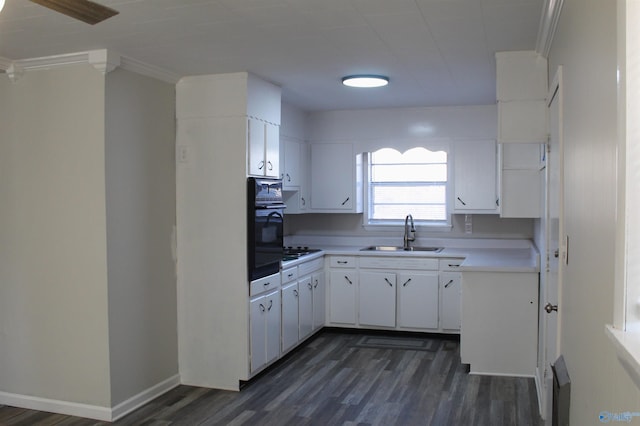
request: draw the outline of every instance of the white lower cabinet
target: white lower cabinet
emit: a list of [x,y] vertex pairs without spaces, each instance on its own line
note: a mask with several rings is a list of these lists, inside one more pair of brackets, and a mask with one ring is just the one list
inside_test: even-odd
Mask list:
[[359,324],[364,325],[387,327],[396,327],[396,273],[365,270],[360,270],[359,275],[359,291],[358,302]]
[[461,274],[457,272],[441,272],[439,278],[442,298],[441,303],[440,325],[443,330],[452,330],[459,331],[461,327]]
[[326,292],[325,275],[324,271],[318,271],[312,274],[313,298],[313,322],[312,324],[313,332],[321,328],[325,325],[326,317]]
[[298,318],[299,328],[299,339],[302,340],[311,334],[313,330],[313,289],[311,276],[306,276],[298,281],[299,295],[299,314]]
[[254,373],[272,361],[279,357],[280,353],[281,319],[281,308],[280,289],[250,299],[250,372]]
[[294,347],[298,343],[299,337],[298,323],[299,307],[299,295],[298,282],[293,282],[282,287],[282,351],[283,353]]
[[421,272],[407,271],[398,274],[398,327],[405,328],[434,329],[438,329],[438,315],[439,293],[438,272]]
[[355,270],[336,271],[332,270],[330,273],[330,322],[336,324],[343,324],[356,325],[356,297],[357,275]]

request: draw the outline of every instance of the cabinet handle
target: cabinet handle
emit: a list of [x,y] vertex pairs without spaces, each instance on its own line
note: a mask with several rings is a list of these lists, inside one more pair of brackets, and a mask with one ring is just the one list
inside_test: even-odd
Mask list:
[[262,285],[264,285],[264,287],[266,287],[270,285],[270,282],[266,282]]
[[304,197],[301,197],[301,201],[303,206],[307,205],[306,204],[306,201]]
[[298,297],[298,291],[299,290],[295,289],[293,291],[294,296],[297,297]]
[[291,182],[291,178],[289,174],[287,172],[286,177],[288,182]]
[[313,287],[311,283],[311,282],[308,282],[308,287],[311,291]]
[[273,301],[271,298],[269,306],[267,309],[269,311],[270,311],[273,305]]
[[287,275],[289,279],[290,278],[291,278],[295,275],[292,273],[290,273]]
[[317,288],[317,287],[319,283],[319,282],[316,278],[314,286],[312,287],[316,288]]
[[448,280],[450,281],[446,283],[444,287],[447,288],[455,281],[452,279],[450,280]]
[[393,284],[388,280],[389,279],[385,277],[384,279],[392,288],[393,286]]
[[265,310],[265,306],[263,304],[259,304],[259,305],[261,312],[263,312],[264,314]]
[[344,206],[348,201],[349,201],[350,197],[348,197],[340,204]]
[[348,264],[348,261],[337,261],[338,264]]
[[459,197],[457,197],[457,201],[458,200],[463,204],[461,205],[466,206],[466,203]]
[[273,166],[271,162],[272,161],[269,161],[267,162],[268,166],[268,170],[271,170],[269,171],[273,170]]
[[260,161],[258,169],[261,170],[263,169],[264,165],[264,161]]
[[353,284],[351,280],[345,275],[344,277],[349,284],[351,285]]
[[499,198],[497,199],[496,200],[496,206],[499,207],[500,206],[499,202]]
[[410,278],[408,279],[407,280],[407,281],[403,283],[403,287],[405,287],[412,279]]
[[448,264],[448,267],[456,267],[456,268],[460,266],[459,264]]

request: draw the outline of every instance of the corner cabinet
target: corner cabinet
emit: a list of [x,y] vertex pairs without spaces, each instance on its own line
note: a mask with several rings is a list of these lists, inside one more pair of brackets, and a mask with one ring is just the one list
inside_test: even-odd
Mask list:
[[454,213],[473,214],[497,214],[499,210],[499,201],[497,195],[497,152],[495,140],[471,140],[467,141],[454,141]]
[[363,213],[363,191],[362,154],[355,154],[354,144],[322,143],[311,144],[311,171],[310,178],[311,200],[311,211],[319,213]]

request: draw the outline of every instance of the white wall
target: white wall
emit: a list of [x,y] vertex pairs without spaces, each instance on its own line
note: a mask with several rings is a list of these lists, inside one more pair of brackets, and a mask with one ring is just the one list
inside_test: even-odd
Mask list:
[[172,256],[176,208],[175,173],[175,86],[164,82],[120,69],[108,73],[106,80],[106,144],[105,148],[109,325],[109,354],[111,377],[111,400],[113,406],[169,378],[178,374],[176,276],[175,262]]
[[4,75],[0,75],[0,98],[4,106],[0,117],[0,392],[67,401],[106,407],[110,406],[107,307],[107,289],[104,138],[104,76],[88,65],[27,73],[14,84]]
[[549,56],[549,66],[551,78],[559,65],[563,65],[564,96],[565,190],[565,230],[569,237],[569,263],[566,268],[560,309],[561,327],[561,351],[564,355],[572,382],[571,425],[599,425],[598,416],[600,411],[618,412],[639,411],[640,394],[620,365],[604,332],[605,324],[613,322],[616,166],[616,2],[596,0],[565,0],[558,27]]

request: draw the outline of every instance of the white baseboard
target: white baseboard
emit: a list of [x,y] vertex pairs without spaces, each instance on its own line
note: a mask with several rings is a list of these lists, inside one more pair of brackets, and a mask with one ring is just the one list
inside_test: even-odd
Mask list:
[[179,375],[175,375],[141,392],[111,408],[78,403],[4,392],[0,392],[0,405],[5,405],[41,411],[94,419],[102,421],[114,421],[119,419],[154,399],[174,388],[180,384],[180,379]]

